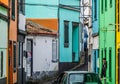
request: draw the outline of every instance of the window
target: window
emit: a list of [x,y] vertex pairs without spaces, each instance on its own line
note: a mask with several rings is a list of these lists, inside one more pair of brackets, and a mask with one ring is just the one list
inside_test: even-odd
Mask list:
[[57,40],[52,40],[52,62],[57,62]]
[[107,11],[107,0],[105,0],[105,11]]
[[3,75],[3,51],[1,51],[1,57],[0,58],[1,58],[0,62],[1,60],[1,65],[0,70],[1,68],[1,78]]
[[111,60],[112,54],[112,48],[109,48],[109,77],[110,79],[109,80],[111,81],[111,73],[112,71],[111,72],[112,68],[111,70],[112,58]]
[[25,0],[20,0],[19,9],[20,12],[25,15],[25,4],[24,6]]
[[[101,55],[101,59],[103,59],[103,50],[102,48]],[[103,66],[103,61],[102,64]]]
[[68,21],[64,21],[64,47],[69,47],[69,22]]
[[83,82],[84,80],[84,75],[79,73],[74,73],[73,75],[73,73],[69,75],[69,84],[79,84]]
[[14,58],[14,73],[16,70],[16,43],[13,44],[13,48],[14,56],[13,54]]
[[97,0],[94,0],[94,19],[97,20]]
[[104,4],[103,1],[104,0],[101,0],[101,13],[103,13],[103,5],[104,7],[103,3]]
[[105,48],[104,52],[105,54],[105,59],[107,54],[107,49]]
[[120,47],[118,50],[118,80],[119,78],[118,82],[120,82]]
[[21,66],[22,62],[23,50],[23,43],[19,42],[19,58],[18,65]]
[[96,56],[96,49],[94,52],[94,61],[95,59],[94,68],[95,73],[96,71],[96,61],[97,63]]
[[110,0],[110,7],[112,7],[112,0]]
[[15,0],[12,0],[12,5],[11,3],[12,7],[12,19],[15,20]]

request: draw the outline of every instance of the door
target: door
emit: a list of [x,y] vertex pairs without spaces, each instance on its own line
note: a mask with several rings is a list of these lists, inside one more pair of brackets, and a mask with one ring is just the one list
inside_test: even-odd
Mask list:
[[73,25],[72,28],[73,26],[72,31],[72,61],[75,62],[79,62],[79,24],[74,22],[71,24]]
[[27,64],[25,65],[27,65],[26,69],[27,71],[27,75],[28,77],[32,76],[33,66],[33,57],[32,59],[33,55],[32,57],[33,47],[33,43],[32,39],[27,39]]
[[10,40],[9,45],[9,84],[13,84],[13,63],[12,52],[13,54],[12,49],[12,42]]

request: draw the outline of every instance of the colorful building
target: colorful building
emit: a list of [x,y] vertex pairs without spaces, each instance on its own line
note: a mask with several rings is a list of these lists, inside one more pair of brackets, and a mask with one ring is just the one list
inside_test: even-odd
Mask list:
[[92,54],[92,58],[91,56],[92,62],[92,66],[91,64],[92,71],[98,73],[99,68],[98,64],[99,66],[99,0],[92,0],[92,26],[93,24],[92,29],[92,33],[93,41]]
[[[73,1],[53,0],[42,0],[41,2],[37,1],[39,0],[33,1],[26,0],[26,3],[28,3],[38,3],[36,4],[41,6],[36,6],[28,5],[26,4],[26,17],[34,22],[36,22],[43,26],[59,31],[58,34],[59,32],[59,63],[59,71],[67,70],[71,68],[76,64],[79,63],[80,55],[80,50],[79,46],[80,42],[80,36],[79,32],[80,32],[79,26],[80,20],[79,21],[80,15],[80,9],[79,11],[80,1],[78,0]],[[33,10],[33,11],[30,10],[34,9]],[[73,63],[76,62],[78,63]]]
[[18,26],[18,40],[17,38],[18,42],[18,84],[25,84],[26,75],[25,70],[25,65],[24,67],[25,63],[24,63],[26,59],[25,60],[26,57],[24,53],[25,53],[25,47],[24,49],[25,39],[26,32],[25,29],[25,22],[26,24],[25,20],[26,22],[25,15],[25,5],[22,5],[22,3],[25,3],[25,0],[19,0],[19,13],[18,17],[19,15]]
[[[33,72],[32,71],[33,75],[33,79],[36,79],[36,77],[39,79],[41,79],[46,76],[51,77],[57,73],[58,71],[58,42],[57,31],[55,31],[49,28],[43,26],[30,20],[27,20],[26,23],[27,36],[26,37],[27,53],[27,65],[26,69],[27,71],[27,75],[31,75],[28,72],[30,67],[28,67],[32,64],[30,64],[31,54],[34,56],[32,57],[33,63],[33,68],[32,66]],[[32,41],[33,43],[31,43]],[[32,46],[30,45],[32,44]],[[31,52],[32,50],[32,54]]]
[[[53,53],[51,49],[50,48],[52,45],[52,39],[55,37],[50,37],[46,34],[47,35],[41,36],[42,31],[40,34],[37,34],[31,35],[33,38],[33,39],[28,37],[30,37],[30,34],[26,37],[26,44],[29,44],[25,46],[27,47],[26,48],[27,53],[28,57],[27,55],[28,62],[30,58],[31,59],[28,65],[28,63],[25,65],[28,67],[27,70],[27,76],[28,78],[32,76],[33,77],[38,76],[38,78],[43,77],[40,74],[46,75],[46,73],[50,73],[48,74],[49,76],[51,72],[55,72],[58,71],[58,60],[54,63],[52,60],[52,54],[50,53]],[[26,13],[26,18],[29,22],[29,19],[32,23],[37,24],[43,26],[43,28],[48,28],[48,32],[50,30],[56,31],[56,35],[58,35],[58,2],[59,4],[58,0],[40,0],[42,1],[36,0],[35,1],[29,0],[24,1],[26,2],[26,8],[25,15]],[[38,65],[34,59],[38,60],[36,59],[38,58],[41,61],[39,65],[39,68],[37,67]],[[36,45],[40,45],[43,44],[38,50],[38,47],[34,45],[35,41],[35,39],[36,39]],[[43,52],[45,51],[41,49],[44,48],[45,48],[46,52],[49,52],[47,53],[41,53],[39,52]],[[27,5],[27,3],[28,3],[37,4],[35,5]],[[47,45],[48,49],[46,51],[45,43]],[[36,53],[40,54],[38,55],[34,54]],[[55,68],[54,65],[55,67],[56,65],[56,69],[52,69],[54,68],[53,67]],[[28,47],[28,45],[29,45],[32,47]],[[58,50],[57,48],[55,51]],[[45,41],[45,42],[44,44],[44,39]],[[40,6],[35,6],[38,5]],[[44,57],[42,56],[45,55]],[[38,38],[37,40],[36,38]],[[41,39],[41,43],[40,41]],[[40,61],[38,61],[36,61],[38,62]],[[45,70],[45,74],[44,72]],[[34,11],[31,11],[32,10]],[[57,37],[56,38],[57,40]],[[46,41],[45,39],[46,38]],[[40,59],[41,58],[43,59]]]
[[[116,84],[119,84],[120,82],[120,1],[118,0],[116,0],[116,25],[115,23],[116,27]],[[114,27],[114,24],[113,25]]]
[[8,70],[9,74],[9,84],[13,84],[17,83],[17,68],[18,66],[17,61],[18,55],[17,50],[18,52],[17,43],[17,38],[18,24],[18,11],[17,13],[18,9],[18,6],[17,5],[18,1],[16,0],[10,0],[9,4],[10,2],[9,6],[10,8],[10,16],[8,17],[10,17],[9,32],[9,46],[8,44],[9,48],[9,58],[8,56],[9,60],[9,66]]
[[60,72],[71,69],[73,67],[80,62],[80,36],[81,38],[80,34],[81,30],[79,27],[80,19],[80,0],[60,0],[59,3],[59,8],[60,6],[58,14],[59,22],[59,63],[60,61],[59,66],[59,70]]
[[100,10],[99,11],[100,14],[99,25],[100,23],[99,28],[100,28],[99,31],[99,49],[100,65],[100,72],[99,72],[101,75],[102,63],[103,65],[102,60],[104,58],[106,58],[107,63],[107,67],[106,78],[108,84],[115,84],[116,78],[116,63],[115,65],[116,61],[115,60],[116,58],[115,49],[116,51],[115,46],[115,26],[111,26],[110,24],[115,24],[115,0],[100,0],[99,6]]
[[9,26],[8,11],[9,9],[8,4],[8,0],[0,0],[0,84],[8,84],[8,34]]

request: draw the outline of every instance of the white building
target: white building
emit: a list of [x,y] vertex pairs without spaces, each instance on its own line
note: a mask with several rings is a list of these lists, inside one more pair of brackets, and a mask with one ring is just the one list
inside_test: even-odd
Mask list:
[[46,75],[49,76],[55,74],[58,70],[58,43],[57,32],[52,30],[49,28],[44,27],[38,24],[31,21],[27,21],[26,25],[27,29],[26,44],[27,58],[26,65],[27,63],[26,68],[28,78],[30,76],[32,76],[34,78],[38,78],[38,79]]

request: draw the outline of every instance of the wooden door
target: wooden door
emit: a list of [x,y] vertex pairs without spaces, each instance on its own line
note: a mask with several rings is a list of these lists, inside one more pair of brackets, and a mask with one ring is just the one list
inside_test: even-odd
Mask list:
[[9,45],[9,73],[8,71],[9,75],[9,84],[13,84],[13,62],[12,53],[13,53],[12,50],[13,52],[12,46],[12,42],[10,42]]

